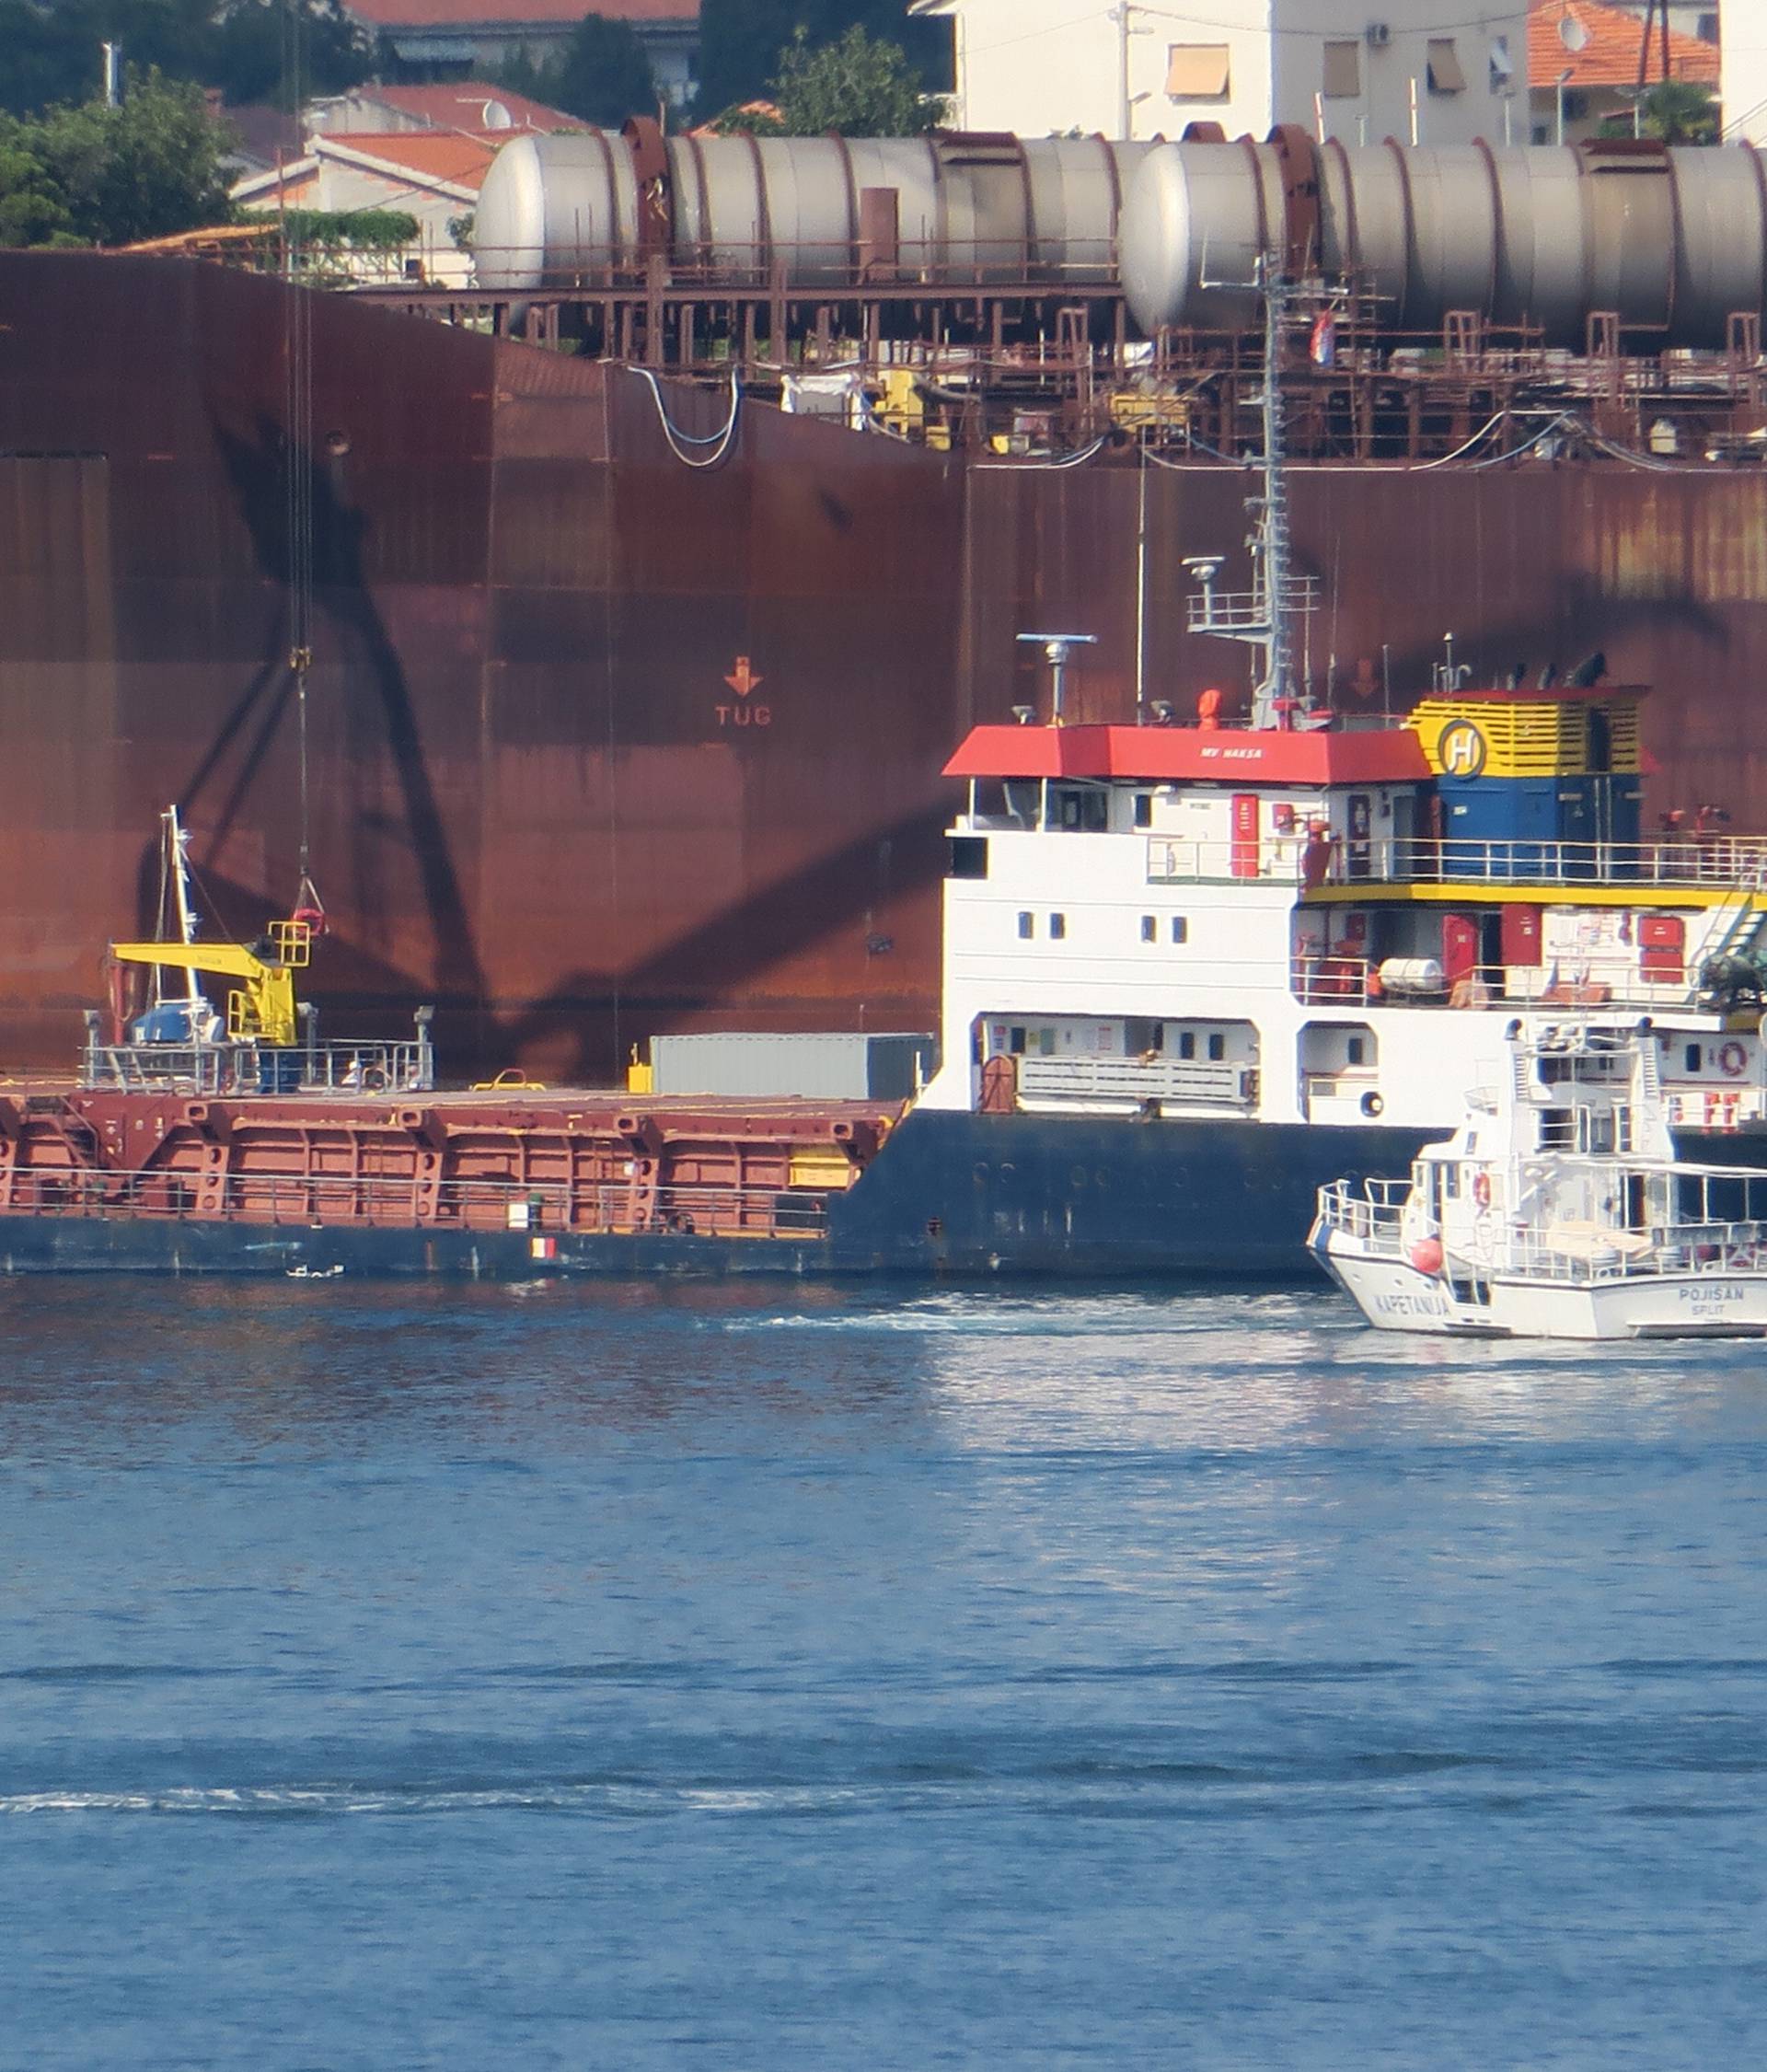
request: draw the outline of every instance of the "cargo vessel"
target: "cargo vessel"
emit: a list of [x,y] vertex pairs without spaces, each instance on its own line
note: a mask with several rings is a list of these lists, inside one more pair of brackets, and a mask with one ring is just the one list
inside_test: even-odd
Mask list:
[[1465,1086],[1487,1082],[1516,1027],[1576,1013],[1592,1027],[1650,1026],[1657,1094],[1683,1155],[1737,1165],[1766,1128],[1767,839],[1642,822],[1641,689],[1601,681],[1475,689],[1450,660],[1408,722],[1351,728],[1287,696],[1279,498],[1264,495],[1258,586],[1248,598],[1219,594],[1205,563],[1199,630],[1252,637],[1263,654],[1258,726],[1229,726],[1207,697],[1191,724],[1168,709],[1140,727],[1071,723],[1065,693],[1072,642],[1039,637],[1056,667],[1048,708],[973,729],[945,768],[969,793],[947,836],[941,1068],[910,1103],[723,1100],[494,1083],[451,1094],[432,1088],[426,1019],[404,1050],[320,1044],[291,1001],[312,936],[295,916],[254,949],[177,941],[121,945],[126,965],[237,977],[225,1013],[189,994],[176,1026],[128,1011],[107,1031],[95,1009],[78,1084],[23,1083],[0,1094],[0,1266],[8,1270],[549,1275],[628,1271],[1293,1276],[1318,1189],[1401,1170],[1451,1121]]
[[1037,695],[1017,630],[1056,623],[1098,635],[1070,717],[1124,724],[1221,682],[1218,659],[1187,632],[1184,557],[1236,533],[1265,363],[1242,291],[1209,286],[1200,258],[1279,247],[1321,287],[1276,354],[1288,411],[1294,557],[1322,586],[1312,675],[1349,716],[1403,710],[1427,687],[1444,631],[1486,678],[1605,648],[1616,677],[1659,685],[1643,717],[1663,805],[1767,816],[1756,683],[1767,664],[1760,208],[1750,152],[1343,153],[1303,138],[1122,151],[960,138],[869,157],[808,139],[768,145],[747,171],[667,151],[638,126],[589,146],[608,197],[592,249],[549,237],[598,205],[543,181],[539,232],[514,216],[504,281],[470,294],[414,282],[348,295],[167,256],[0,252],[0,719],[15,774],[0,834],[0,1062],[22,1070],[64,1061],[97,979],[92,945],[149,918],[154,816],[177,798],[220,907],[242,937],[288,908],[299,859],[292,654],[306,656],[316,868],[332,928],[314,987],[328,1013],[389,1034],[432,1001],[438,1044],[464,1074],[610,1080],[662,1031],[930,1029],[938,1013],[940,887],[950,744]]

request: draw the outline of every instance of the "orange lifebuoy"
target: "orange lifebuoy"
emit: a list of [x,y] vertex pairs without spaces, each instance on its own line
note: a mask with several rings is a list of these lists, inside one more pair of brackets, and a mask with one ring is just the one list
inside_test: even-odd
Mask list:
[[1489,1174],[1481,1171],[1474,1177],[1472,1185],[1472,1195],[1475,1204],[1481,1209],[1489,1208],[1492,1198],[1492,1186]]
[[1726,1043],[1718,1051],[1717,1061],[1722,1071],[1729,1077],[1739,1077],[1744,1071],[1747,1061],[1747,1052],[1740,1043],[1733,1040]]

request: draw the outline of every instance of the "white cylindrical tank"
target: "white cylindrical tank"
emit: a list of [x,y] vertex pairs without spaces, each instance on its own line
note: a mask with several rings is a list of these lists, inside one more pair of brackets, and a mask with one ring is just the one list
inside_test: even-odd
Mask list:
[[[1025,140],[943,134],[912,139],[688,137],[669,140],[656,194],[647,188],[644,222],[665,225],[669,263],[733,284],[768,281],[779,266],[791,287],[853,284],[859,260],[865,193],[894,194],[896,274],[934,285],[1043,281],[1108,284],[1116,278],[1118,223],[1124,198],[1150,144],[1116,145],[1099,138]],[[523,294],[644,266],[634,146],[627,136],[588,131],[518,138],[500,151],[481,187],[473,236],[479,285],[494,292]]]
[[592,131],[519,136],[500,149],[482,184],[474,217],[472,239],[479,284],[493,291],[537,289],[548,276],[598,272],[624,260],[638,244],[637,191],[631,154],[619,135]]
[[1298,209],[1294,149],[1242,142],[1159,145],[1143,160],[1123,210],[1122,281],[1134,318],[1149,332],[1166,325],[1235,330],[1248,321],[1242,288],[1260,251],[1360,288],[1377,327],[1395,331],[1438,331],[1449,312],[1466,310],[1498,327],[1535,329],[1548,345],[1584,349],[1590,317],[1611,311],[1623,330],[1667,346],[1722,348],[1733,312],[1760,312],[1767,296],[1767,179],[1752,148],[1669,148],[1627,142],[1530,148],[1308,145],[1318,176]]

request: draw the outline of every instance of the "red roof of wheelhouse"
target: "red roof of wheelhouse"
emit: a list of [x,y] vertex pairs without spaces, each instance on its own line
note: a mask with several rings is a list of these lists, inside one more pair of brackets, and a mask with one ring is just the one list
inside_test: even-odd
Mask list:
[[1417,737],[1407,726],[1364,732],[1216,729],[1106,725],[1049,726],[986,725],[974,728],[944,768],[946,777],[1326,785],[1426,781],[1431,775]]

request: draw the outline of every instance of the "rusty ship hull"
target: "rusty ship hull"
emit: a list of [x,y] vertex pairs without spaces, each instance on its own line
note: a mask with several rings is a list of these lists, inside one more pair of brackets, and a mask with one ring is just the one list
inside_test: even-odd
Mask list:
[[[1184,636],[1183,555],[1240,534],[1245,475],[1227,464],[1137,466],[1132,455],[1067,469],[925,450],[749,404],[714,466],[726,399],[631,372],[188,260],[0,254],[0,726],[10,785],[0,829],[0,1058],[9,1069],[64,1066],[101,989],[98,945],[152,918],[156,815],[177,799],[210,910],[241,936],[294,898],[301,845],[291,575],[312,567],[308,841],[331,930],[312,989],[333,1028],[381,1029],[433,1001],[444,1062],[456,1077],[519,1062],[546,1076],[607,1082],[651,1034],[692,1026],[933,1028],[949,747],[1029,697],[1032,667],[1012,635],[1056,622],[1099,635],[1072,716],[1122,720],[1156,695],[1184,710],[1224,673],[1218,646]],[[1767,815],[1757,681],[1767,660],[1767,482],[1759,471],[1536,460],[1524,468],[1296,464],[1289,482],[1297,556],[1323,586],[1311,660],[1347,709],[1403,708],[1426,688],[1445,634],[1483,675],[1604,653],[1616,677],[1652,682],[1653,803]],[[292,440],[311,479],[310,522],[289,504]]]

